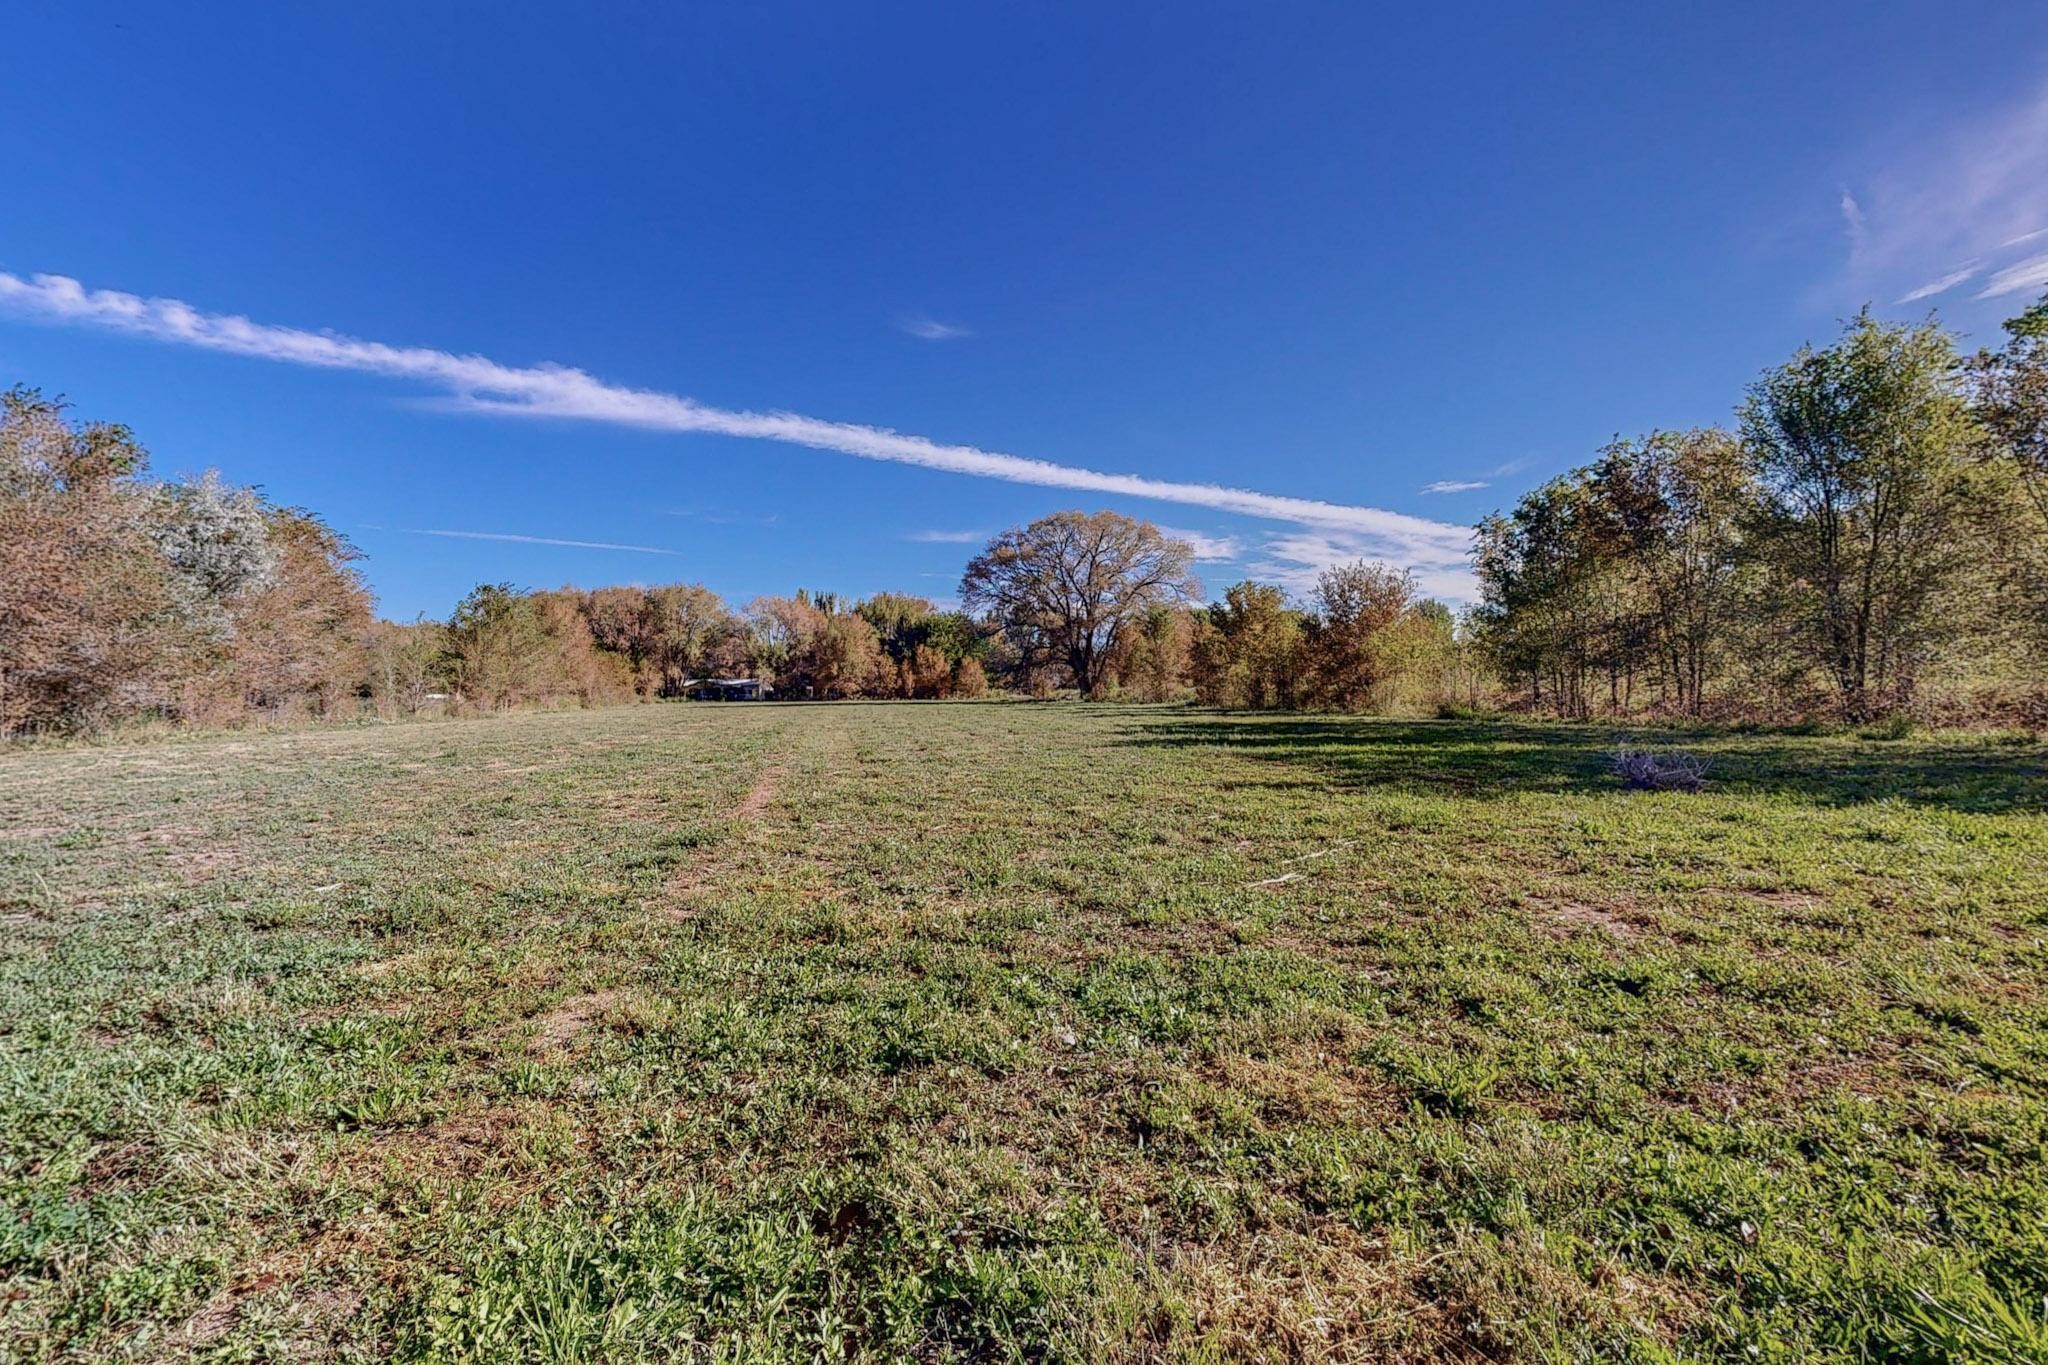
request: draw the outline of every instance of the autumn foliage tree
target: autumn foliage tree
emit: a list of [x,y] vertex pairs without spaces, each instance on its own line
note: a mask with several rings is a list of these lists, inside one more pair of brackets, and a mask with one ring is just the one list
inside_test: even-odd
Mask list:
[[793,698],[840,699],[893,692],[898,674],[880,648],[874,627],[858,613],[844,609],[838,596],[800,591],[795,596],[759,598],[747,607],[751,656],[757,670],[771,681],[778,695]]
[[1172,701],[1188,686],[1195,632],[1194,614],[1187,607],[1176,604],[1158,604],[1147,609],[1127,634],[1124,651],[1116,666],[1124,694],[1137,700],[1156,703]]
[[190,483],[148,481],[146,453],[126,427],[74,422],[64,402],[18,387],[0,396],[0,731],[86,728],[138,713],[201,721],[330,714],[352,704],[362,676],[360,647],[369,622],[369,596],[352,566],[356,551],[309,512],[271,506],[252,490],[231,487],[212,474]]
[[985,613],[1008,637],[1027,666],[1054,663],[1064,668],[1084,697],[1096,697],[1130,635],[1151,608],[1190,601],[1201,590],[1190,569],[1194,552],[1187,542],[1168,537],[1155,526],[1108,510],[1092,514],[1064,511],[1002,533],[966,566],[960,596],[969,609]]
[[133,481],[147,463],[145,453],[126,428],[106,423],[75,424],[66,418],[66,403],[17,387],[0,396],[0,732],[94,724],[112,714],[156,703],[168,681],[166,665],[181,640],[170,615],[172,596],[169,567],[155,550]]
[[1308,645],[1316,697],[1323,704],[1339,710],[1363,710],[1371,706],[1397,663],[1389,647],[1390,632],[1414,604],[1416,593],[1412,574],[1386,565],[1363,561],[1330,567],[1321,574],[1315,589]]
[[353,546],[311,514],[298,509],[265,509],[265,535],[275,557],[271,572],[236,595],[231,603],[232,637],[228,658],[234,705],[245,712],[279,717],[302,705],[323,716],[340,713],[358,693],[367,668],[367,646],[372,620],[369,595],[354,564],[359,557]]
[[483,583],[444,621],[374,622],[353,546],[315,516],[219,478],[155,481],[136,437],[118,424],[75,421],[64,402],[21,387],[0,395],[0,733],[88,728],[138,715],[194,722],[599,703],[696,695],[704,678],[757,676],[782,698],[947,698],[1009,692],[1246,707],[1421,712],[1502,702],[1574,717],[1652,713],[1699,719],[1920,716],[2048,720],[2048,297],[2007,323],[2004,342],[1965,358],[1941,328],[1854,318],[1831,345],[1805,348],[1751,385],[1733,431],[1707,427],[1617,440],[1475,527],[1472,565],[1480,601],[1460,612],[1425,598],[1400,566],[1365,561],[1327,566],[1313,584],[1242,582],[1200,605],[1189,544],[1118,512],[1061,512],[1002,533],[966,565],[958,611],[914,595],[799,591],[734,608],[700,583],[530,590]]
[[1282,587],[1247,580],[1227,588],[1222,602],[1213,604],[1199,620],[1192,648],[1193,682],[1198,698],[1206,705],[1259,709],[1292,708],[1304,700],[1306,614],[1290,603]]

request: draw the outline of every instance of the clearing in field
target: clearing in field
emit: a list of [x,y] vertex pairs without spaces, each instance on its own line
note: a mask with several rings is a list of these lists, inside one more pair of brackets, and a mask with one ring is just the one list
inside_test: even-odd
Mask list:
[[1,1354],[14,1358],[803,1359],[1656,1358],[2024,1357],[2048,1341],[2048,1006],[2048,789],[2039,748],[1991,742],[1734,737],[1699,742],[1713,779],[1705,794],[1624,792],[1605,770],[1616,736],[1591,729],[1019,705],[638,706],[628,709],[0,755]]

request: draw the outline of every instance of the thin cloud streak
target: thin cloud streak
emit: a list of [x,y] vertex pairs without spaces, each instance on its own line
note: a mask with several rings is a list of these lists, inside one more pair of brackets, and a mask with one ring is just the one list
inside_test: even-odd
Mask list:
[[1450,494],[1480,490],[1489,487],[1488,482],[1483,480],[1439,480],[1423,486],[1419,491],[1427,495]]
[[1840,299],[1893,296],[1900,305],[1934,297],[1988,271],[1992,282],[1976,299],[2029,287],[2028,261],[2014,262],[2015,249],[2041,236],[2048,221],[2048,84],[2041,84],[2016,99],[1874,139],[1839,201],[1848,249],[1844,272],[1832,289]]
[[1978,273],[1978,265],[1971,263],[1920,286],[1901,296],[1897,301],[1901,304],[1914,302],[1944,293],[1969,280]]
[[1867,248],[1868,231],[1866,215],[1854,195],[1845,189],[1840,194],[1839,205],[1844,221],[1845,230],[1850,242],[1852,256],[1859,255]]
[[1976,298],[1988,299],[2048,285],[2048,254],[2043,254],[2015,264],[1994,274]]
[[506,542],[674,556],[682,552],[670,549],[627,544],[588,541],[522,534],[444,529],[393,528],[404,534],[486,541]]
[[916,338],[931,341],[939,341],[963,338],[973,335],[970,329],[961,326],[945,323],[926,316],[910,316],[898,319],[899,329]]
[[256,323],[244,317],[202,313],[185,302],[86,288],[74,279],[41,273],[25,279],[0,271],[0,307],[47,320],[109,329],[185,346],[291,364],[404,378],[437,386],[459,410],[512,416],[566,418],[660,431],[713,434],[764,440],[948,472],[1025,484],[1188,505],[1370,538],[1383,558],[1402,563],[1463,558],[1469,533],[1465,528],[1385,510],[1216,485],[1104,472],[932,440],[883,428],[824,420],[787,412],[750,412],[713,407],[676,394],[609,385],[579,370],[552,364],[513,368],[486,358]]
[[977,542],[986,538],[986,533],[978,531],[918,530],[907,534],[902,538],[910,542],[941,544],[968,544]]

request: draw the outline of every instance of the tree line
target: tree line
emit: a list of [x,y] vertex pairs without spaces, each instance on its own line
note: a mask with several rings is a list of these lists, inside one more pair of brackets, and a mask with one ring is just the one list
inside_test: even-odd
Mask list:
[[1591,463],[1547,483],[1478,527],[1474,562],[1484,594],[1471,630],[1517,705],[1570,716],[1651,712],[1702,718],[2002,717],[2040,723],[2048,643],[2048,297],[2006,324],[2003,345],[1965,356],[1937,324],[1890,325],[1861,313],[1830,347],[1807,347],[1748,387],[1733,428],[1661,431],[1611,444]]
[[1278,585],[1243,580],[1205,602],[1189,545],[1146,522],[1111,512],[1060,512],[998,535],[965,566],[958,611],[891,591],[858,600],[810,590],[733,605],[689,583],[523,591],[505,583],[478,585],[444,621],[377,622],[350,543],[315,516],[218,479],[152,480],[144,450],[125,426],[74,420],[63,402],[19,386],[0,397],[0,733],[87,729],[143,715],[190,723],[595,704],[687,696],[706,678],[758,677],[783,698],[971,698],[1001,692],[1251,708],[1426,712],[1506,706],[1574,717],[1651,714],[1706,719],[2048,718],[2048,297],[2008,324],[2002,345],[1968,355],[1936,324],[1890,325],[1859,314],[1832,346],[1804,349],[1749,387],[1733,425],[1622,438],[1476,527],[1474,562],[1481,600],[1463,614],[1421,595],[1409,573],[1366,561],[1327,568],[1302,601]]
[[465,597],[446,622],[379,623],[368,640],[366,696],[384,713],[413,714],[444,701],[469,709],[580,705],[688,697],[719,678],[758,677],[787,699],[980,697],[989,689],[982,662],[990,650],[989,635],[961,613],[942,611],[927,599],[888,592],[855,603],[828,592],[760,597],[735,610],[708,588],[694,584],[521,591],[505,583],[480,585]]
[[1445,606],[1419,600],[1407,575],[1365,563],[1327,572],[1309,604],[1294,605],[1279,588],[1246,582],[1203,606],[1188,544],[1123,514],[1062,512],[997,536],[968,566],[960,590],[965,610],[944,610],[925,597],[885,591],[858,601],[826,590],[762,597],[735,607],[696,583],[522,590],[504,582],[476,586],[444,620],[377,621],[351,544],[315,516],[219,479],[155,480],[134,433],[113,423],[74,421],[65,402],[19,387],[0,396],[0,733],[89,730],[139,717],[194,724],[588,705],[689,696],[711,678],[758,677],[781,698],[977,698],[997,689],[1046,698],[1070,690],[1092,699],[1195,700],[1227,706],[1432,706],[1452,687],[1475,688],[1476,661]]
[[968,610],[942,610],[927,598],[885,591],[859,601],[821,590],[758,598],[734,608],[700,584],[519,591],[508,584],[481,585],[444,621],[376,625],[368,638],[365,695],[386,714],[412,714],[446,702],[470,709],[597,704],[690,696],[719,678],[759,678],[784,700],[977,698],[998,690],[1043,698],[1069,691],[1094,700],[1196,701],[1232,707],[1428,708],[1483,689],[1479,665],[1447,606],[1419,599],[1407,574],[1367,563],[1329,570],[1308,605],[1295,605],[1276,587],[1246,582],[1207,607],[1189,567],[1193,549],[1147,523],[1108,511],[1058,513],[1000,535],[969,564],[961,589]]
[[1089,699],[1180,700],[1237,708],[1430,709],[1475,701],[1483,690],[1479,661],[1447,605],[1421,597],[1409,572],[1365,561],[1324,570],[1306,603],[1297,603],[1279,586],[1248,580],[1227,588],[1220,600],[1204,605],[1192,568],[1193,548],[1148,523],[1108,511],[1058,513],[1000,535],[966,567],[961,599],[994,638],[1005,684],[1040,696],[1067,686]]

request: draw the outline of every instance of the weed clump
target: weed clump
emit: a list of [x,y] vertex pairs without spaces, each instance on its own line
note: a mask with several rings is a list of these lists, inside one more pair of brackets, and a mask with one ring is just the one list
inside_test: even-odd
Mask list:
[[1882,721],[1859,729],[1856,733],[1860,738],[1876,741],[1896,741],[1912,738],[1920,729],[1913,717],[1902,712],[1888,717]]
[[1697,757],[1680,750],[1656,751],[1624,745],[1617,750],[1612,760],[1612,768],[1625,787],[1632,790],[1698,792],[1704,787],[1707,765]]

